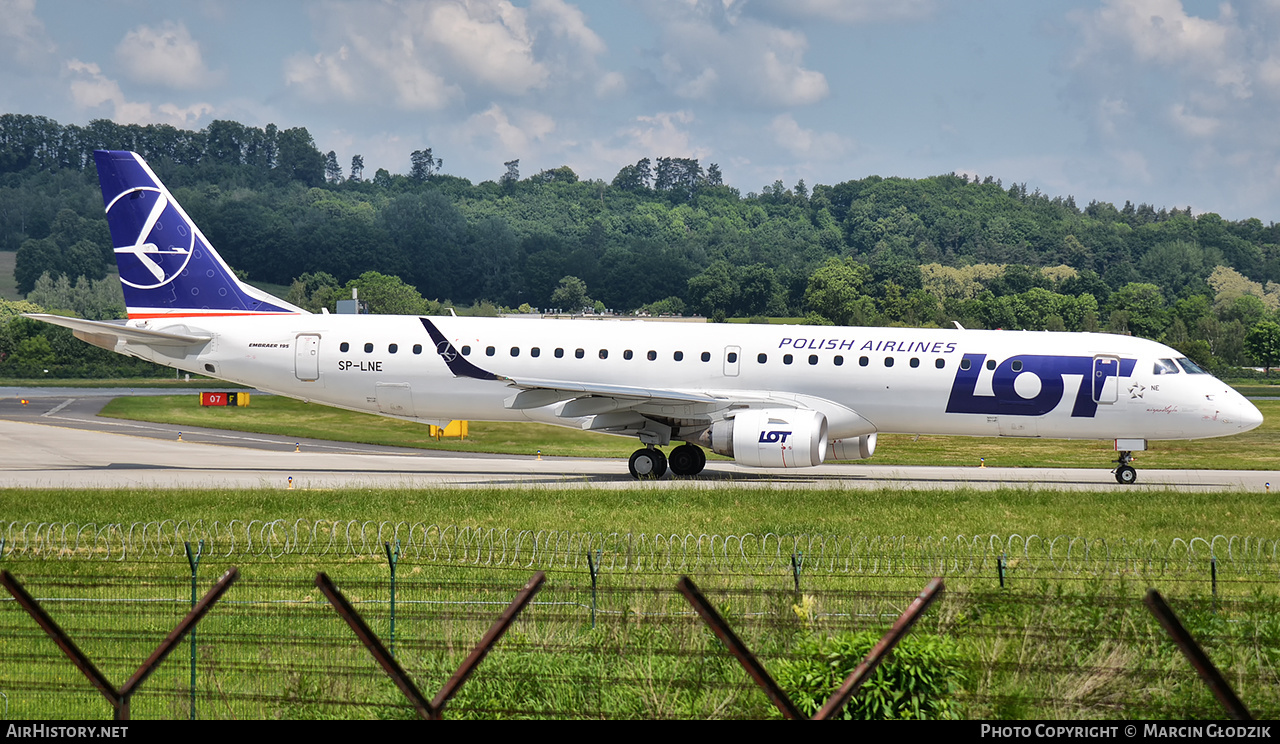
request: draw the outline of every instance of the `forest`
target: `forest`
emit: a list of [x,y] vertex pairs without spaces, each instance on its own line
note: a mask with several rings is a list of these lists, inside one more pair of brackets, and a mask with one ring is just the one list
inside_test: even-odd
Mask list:
[[356,285],[374,312],[438,312],[443,306],[470,306],[481,313],[507,309],[703,315],[713,320],[783,318],[814,324],[890,325],[1116,332],[1163,341],[1215,370],[1280,364],[1280,225],[1255,218],[1233,221],[1185,207],[1091,201],[1081,208],[1074,195],[1049,195],[993,176],[967,178],[954,173],[916,179],[872,175],[831,185],[775,182],[745,193],[724,183],[718,164],[656,153],[619,169],[611,181],[583,179],[566,166],[522,176],[518,159],[495,165],[495,179],[476,183],[446,173],[443,155],[426,146],[405,154],[405,173],[365,172],[360,153],[321,153],[306,128],[258,128],[220,120],[199,131],[96,120],[79,127],[32,115],[0,114],[0,251],[15,252],[13,284],[24,301],[0,299],[0,375],[127,374],[103,359],[75,358],[57,329],[14,317],[32,307],[93,317],[122,315],[118,293],[101,284],[115,268],[92,156],[93,149],[130,149],[142,154],[230,265],[250,281],[287,289],[288,299],[309,309],[330,308]]

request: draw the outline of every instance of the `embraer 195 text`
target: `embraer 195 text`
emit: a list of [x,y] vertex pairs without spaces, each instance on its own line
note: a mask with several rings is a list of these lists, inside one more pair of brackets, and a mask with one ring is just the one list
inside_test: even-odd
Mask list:
[[[28,316],[73,329],[77,338],[119,353],[311,402],[441,425],[453,420],[532,421],[634,437],[643,445],[629,460],[633,476],[697,475],[706,464],[705,448],[748,466],[779,468],[816,466],[827,459],[851,460],[872,457],[878,432],[1113,440],[1119,454],[1114,476],[1123,484],[1137,480],[1130,456],[1153,440],[1181,440],[1237,434],[1259,426],[1263,416],[1245,398],[1168,346],[1137,338],[1109,334],[765,325],[711,325],[652,322],[312,314],[239,281],[143,159],[130,151],[96,151],[95,158],[129,317],[128,321],[98,322],[40,314]],[[657,448],[679,442],[666,456]]]

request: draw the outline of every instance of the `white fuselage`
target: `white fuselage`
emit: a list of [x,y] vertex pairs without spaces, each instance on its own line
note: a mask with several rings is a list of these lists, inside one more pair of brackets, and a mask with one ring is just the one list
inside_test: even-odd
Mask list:
[[[432,317],[431,321],[475,367],[506,377],[749,395],[817,411],[826,416],[831,440],[877,432],[1082,439],[1190,439],[1234,434],[1257,427],[1262,417],[1253,405],[1215,377],[1160,364],[1182,356],[1167,346],[1147,340],[1110,334],[686,323],[625,320],[503,319]],[[201,332],[214,337],[196,353],[175,358],[150,347],[121,343],[116,349],[164,364],[296,398],[359,411],[423,420],[535,421],[575,427],[587,426],[585,416],[563,416],[563,401],[532,408],[511,408],[516,391],[504,381],[454,377],[417,316],[291,315],[138,319],[128,325],[160,331]],[[733,408],[728,401],[722,410],[705,409],[714,418]]]

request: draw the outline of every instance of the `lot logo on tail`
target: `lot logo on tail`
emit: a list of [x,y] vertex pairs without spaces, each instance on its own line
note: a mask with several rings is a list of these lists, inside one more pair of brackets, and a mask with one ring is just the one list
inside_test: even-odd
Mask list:
[[137,229],[137,236],[133,245],[115,246],[122,284],[139,289],[154,289],[173,281],[185,270],[196,250],[196,238],[161,190],[153,187],[139,187],[123,193],[116,197],[107,208],[108,219],[116,219],[125,224],[134,223],[145,214],[145,219]]

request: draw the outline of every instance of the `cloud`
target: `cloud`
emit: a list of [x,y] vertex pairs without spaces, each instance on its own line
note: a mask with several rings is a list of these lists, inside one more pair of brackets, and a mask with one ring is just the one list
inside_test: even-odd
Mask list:
[[527,8],[518,7],[507,0],[432,0],[420,3],[330,3],[313,10],[313,22],[324,52],[293,56],[285,62],[284,81],[301,95],[315,101],[351,101],[376,102],[389,99],[404,110],[440,110],[467,99],[528,98],[550,88],[588,82],[584,89],[610,93],[618,88],[619,78],[597,68],[596,59],[606,50],[605,43],[588,26],[585,14],[561,0],[536,0]]
[[166,22],[157,27],[142,25],[128,32],[116,48],[115,57],[126,75],[135,82],[158,85],[176,89],[186,89],[206,87],[220,80],[221,76],[210,71],[205,65],[199,43],[192,38],[184,23]]
[[196,122],[212,113],[214,109],[209,103],[197,103],[184,107],[168,102],[154,106],[150,103],[127,100],[118,82],[103,75],[98,65],[71,58],[66,64],[66,70],[70,77],[70,91],[74,105],[83,110],[91,110],[110,105],[112,121],[124,124],[150,124],[161,123],[183,128],[195,128]]
[[35,0],[0,0],[0,58],[5,57],[25,67],[34,67],[51,58],[56,48],[46,31],[44,25],[35,15]]
[[540,112],[529,110],[517,110],[509,112],[495,103],[484,111],[468,118],[463,127],[463,139],[471,141],[480,140],[487,141],[489,151],[500,153],[500,157],[527,157],[535,144],[545,141],[557,127],[554,119]]
[[812,104],[827,97],[829,86],[823,73],[805,67],[804,58],[808,43],[804,34],[747,17],[739,5],[728,2],[721,4],[699,0],[650,2],[645,6],[660,28],[659,76],[672,92],[684,99],[773,108]]
[[1100,52],[1107,55],[1125,51],[1136,62],[1171,68],[1188,77],[1207,79],[1238,97],[1247,98],[1251,93],[1244,55],[1245,33],[1230,5],[1223,3],[1216,21],[1187,14],[1180,0],[1106,0],[1101,8],[1089,14],[1076,15],[1086,41],[1079,53],[1081,61]]
[[881,0],[760,0],[751,6],[751,10],[767,16],[798,20],[814,20],[851,25],[894,20],[910,20],[929,17],[937,6],[936,0],[896,0],[892,2]]
[[783,114],[774,118],[768,127],[776,144],[789,152],[793,158],[804,160],[820,159],[827,160],[842,157],[852,152],[855,147],[853,140],[833,132],[818,132],[814,130],[802,128],[790,114]]
[[1280,14],[1277,7],[1258,4],[1216,6],[1216,15],[1198,15],[1178,0],[1105,0],[1093,10],[1066,14],[1076,33],[1066,67],[1067,82],[1062,99],[1083,116],[1093,140],[1088,146],[1129,183],[1157,186],[1179,203],[1191,200],[1166,185],[1185,183],[1218,184],[1210,198],[1242,208],[1268,204],[1280,187],[1271,165],[1280,160],[1280,132],[1273,124],[1280,115]]

